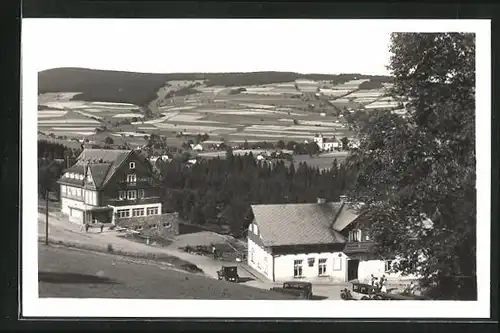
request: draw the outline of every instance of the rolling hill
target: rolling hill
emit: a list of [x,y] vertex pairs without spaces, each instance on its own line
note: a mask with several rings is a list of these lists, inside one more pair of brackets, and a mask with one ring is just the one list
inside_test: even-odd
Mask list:
[[38,79],[39,94],[53,92],[80,92],[72,98],[76,100],[110,102],[129,103],[141,106],[147,106],[149,102],[157,98],[157,91],[166,85],[168,81],[190,81],[203,80],[206,87],[215,86],[232,87],[258,85],[289,82],[299,79],[322,81],[328,81],[340,84],[356,78],[380,82],[389,82],[391,77],[383,76],[374,76],[358,74],[340,74],[336,75],[324,74],[303,74],[291,72],[260,72],[238,73],[171,73],[161,74],[100,70],[81,68],[55,68],[39,72]]

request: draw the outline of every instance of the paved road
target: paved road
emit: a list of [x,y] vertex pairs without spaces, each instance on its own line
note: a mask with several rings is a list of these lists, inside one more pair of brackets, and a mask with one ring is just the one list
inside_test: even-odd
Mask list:
[[65,247],[39,245],[39,297],[103,298],[163,299],[223,299],[238,300],[259,299],[263,300],[276,299],[290,299],[285,295],[238,284],[216,280],[201,276],[172,270],[157,263],[130,259],[119,256],[64,248]]

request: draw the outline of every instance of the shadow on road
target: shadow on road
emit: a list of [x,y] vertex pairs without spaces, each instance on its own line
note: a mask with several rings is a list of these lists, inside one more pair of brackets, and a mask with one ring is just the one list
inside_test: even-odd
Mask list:
[[39,270],[38,277],[39,282],[53,283],[68,284],[118,284],[119,282],[106,277],[73,273],[47,272],[40,272]]
[[317,295],[312,295],[311,300],[324,300],[328,298],[329,297]]
[[256,279],[249,277],[239,277],[239,281],[237,282],[242,283],[243,283],[251,281],[253,281]]

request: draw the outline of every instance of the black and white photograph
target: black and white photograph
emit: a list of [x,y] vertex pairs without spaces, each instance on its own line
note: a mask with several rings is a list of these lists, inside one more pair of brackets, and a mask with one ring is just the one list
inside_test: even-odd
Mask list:
[[268,317],[309,318],[390,317],[489,318],[490,304],[490,25],[489,20],[181,19],[23,19],[23,81],[23,161],[37,161],[23,164],[23,310],[29,316]]

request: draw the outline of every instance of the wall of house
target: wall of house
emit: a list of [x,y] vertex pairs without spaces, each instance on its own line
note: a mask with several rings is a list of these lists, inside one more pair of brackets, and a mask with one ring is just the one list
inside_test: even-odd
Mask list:
[[[149,162],[144,158],[134,153],[129,156],[129,157],[116,171],[114,175],[105,187],[102,196],[102,200],[103,204],[108,204],[110,199],[119,199],[119,191],[137,190],[142,189],[144,190],[144,197],[160,196],[161,192],[161,189],[155,185],[154,175],[151,170],[152,168]],[[137,179],[136,183],[127,183],[127,176],[130,174],[135,174]],[[131,170],[129,166],[130,162],[135,162],[135,168]],[[138,197],[138,193],[136,193],[136,197]]]
[[[68,216],[70,221],[76,223],[82,223],[83,221],[83,210],[85,207],[84,202],[73,199],[61,197],[61,211]],[[73,207],[77,209],[72,209],[69,207]]]
[[[274,259],[275,279],[277,281],[294,280],[294,265],[296,260],[302,260],[302,277],[309,281],[320,280],[326,280],[332,282],[343,282],[346,280],[347,272],[347,257],[341,252],[321,252],[323,253],[294,254],[276,255]],[[325,273],[320,276],[319,273],[319,259],[326,259],[325,265],[326,265]]]
[[273,261],[272,255],[268,252],[262,247],[257,244],[249,238],[248,241],[248,256],[247,254],[248,265],[257,271],[265,276],[270,280],[273,280]]

